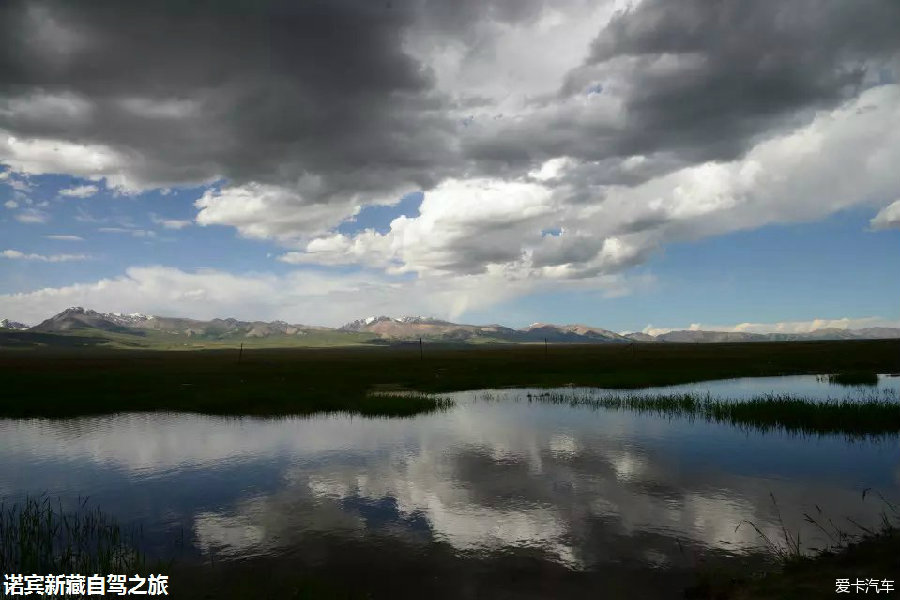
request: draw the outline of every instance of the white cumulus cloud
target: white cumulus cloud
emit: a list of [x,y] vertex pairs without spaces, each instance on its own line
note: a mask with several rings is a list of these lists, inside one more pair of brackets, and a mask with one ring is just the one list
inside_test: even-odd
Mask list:
[[115,151],[106,145],[80,144],[57,139],[34,138],[20,139],[9,133],[0,130],[0,158],[16,172],[35,175],[64,173],[80,177],[93,177],[112,176],[122,168],[123,158]]
[[224,187],[218,190],[207,190],[195,204],[199,210],[196,220],[199,225],[226,225],[234,227],[244,236],[251,238],[270,238],[289,240],[317,234],[327,230],[358,212],[359,206],[351,202],[339,204],[310,203],[303,194],[304,188],[312,190],[319,185],[315,178],[307,178],[295,189],[258,183]]
[[885,207],[871,220],[870,224],[873,229],[878,230],[894,228],[900,228],[900,200],[897,201]]
[[0,257],[13,260],[20,260],[46,262],[66,262],[87,260],[90,256],[83,254],[59,254],[45,255],[34,253],[25,253],[16,250],[8,249],[0,252]]
[[[407,278],[385,276],[373,271],[337,274],[323,272],[295,271],[282,275],[263,273],[234,274],[216,270],[187,271],[170,267],[146,266],[129,268],[121,276],[62,287],[51,287],[20,293],[0,295],[0,312],[26,322],[38,322],[70,306],[79,305],[102,311],[120,311],[181,316],[205,319],[230,316],[251,320],[283,320],[289,322],[336,326],[368,314],[425,314],[457,320],[469,310],[492,306],[539,289],[540,282],[529,278],[511,279],[503,271],[491,271],[476,276]],[[615,296],[633,283],[623,277],[607,277],[591,284],[592,289],[600,287]]]
[[[281,255],[280,260],[296,264],[360,264],[398,272],[475,274],[491,268],[547,279],[575,279],[615,273],[644,261],[658,248],[670,242],[723,234],[773,223],[816,220],[852,206],[865,205],[877,208],[900,194],[895,165],[900,164],[900,85],[885,85],[871,89],[834,110],[820,112],[809,124],[760,142],[741,158],[730,162],[708,162],[686,167],[633,186],[591,184],[592,171],[603,166],[561,158],[549,160],[528,175],[514,179],[480,178],[446,180],[425,193],[418,217],[397,217],[384,235],[369,229],[353,235],[330,233],[310,240],[303,248]],[[248,201],[230,207],[233,213],[241,212],[247,218],[237,226],[242,232],[271,237],[277,215],[296,213],[295,223],[299,223],[301,208],[281,203],[272,211],[268,202]],[[895,226],[900,202],[884,208],[872,222],[875,229]],[[283,236],[298,228],[289,218],[278,221]],[[559,230],[559,235],[540,235],[543,230]]]
[[94,185],[82,185],[59,190],[60,195],[68,197],[86,198],[97,194],[99,190],[98,186]]
[[193,221],[187,220],[175,220],[170,219],[166,220],[162,220],[161,223],[165,229],[178,230],[182,229],[191,225]]
[[15,219],[21,223],[32,224],[42,224],[47,222],[50,218],[49,214],[36,208],[26,208],[15,215]]
[[83,237],[75,235],[64,235],[59,234],[55,235],[49,235],[43,236],[47,239],[50,239],[58,241],[84,241]]

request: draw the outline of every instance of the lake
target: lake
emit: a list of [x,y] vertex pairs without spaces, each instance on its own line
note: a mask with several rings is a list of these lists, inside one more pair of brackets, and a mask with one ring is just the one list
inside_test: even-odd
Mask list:
[[[224,418],[193,414],[143,413],[60,420],[0,420],[0,496],[10,499],[43,492],[72,505],[82,495],[127,526],[140,523],[148,550],[200,561],[283,561],[291,567],[333,573],[356,569],[361,581],[396,592],[385,572],[405,577],[413,588],[448,597],[520,596],[552,594],[595,597],[599,591],[626,590],[635,597],[657,597],[688,579],[688,572],[702,562],[752,553],[762,540],[748,521],[773,540],[781,540],[781,519],[790,531],[801,531],[804,545],[823,546],[829,540],[804,520],[804,513],[830,518],[848,531],[859,531],[848,520],[874,525],[885,506],[868,488],[896,501],[900,495],[900,448],[897,435],[865,440],[750,431],[704,421],[528,401],[533,389],[449,393],[457,405],[446,411],[399,420],[328,414],[306,418]],[[817,398],[900,397],[899,376],[880,376],[877,387],[838,387],[814,376],[721,380],[642,391],[648,393],[695,392],[739,400],[761,394],[788,393]]]

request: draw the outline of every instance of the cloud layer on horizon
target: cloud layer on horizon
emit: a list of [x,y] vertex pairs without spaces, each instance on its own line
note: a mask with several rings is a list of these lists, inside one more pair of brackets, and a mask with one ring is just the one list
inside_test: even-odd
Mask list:
[[[8,317],[30,324],[35,324],[71,306],[84,306],[103,312],[133,312],[204,319],[232,317],[248,320],[279,320],[310,325],[338,326],[362,315],[398,313],[428,315],[457,319],[473,306],[487,306],[548,288],[543,282],[530,280],[507,282],[490,274],[449,278],[406,280],[382,275],[376,272],[358,272],[339,275],[312,271],[296,271],[280,276],[268,273],[236,274],[209,268],[191,272],[171,267],[148,266],[127,268],[125,274],[92,282],[0,295],[0,306]],[[642,277],[605,276],[587,286],[582,282],[568,282],[568,289],[600,289],[606,296],[618,296],[647,283]]]

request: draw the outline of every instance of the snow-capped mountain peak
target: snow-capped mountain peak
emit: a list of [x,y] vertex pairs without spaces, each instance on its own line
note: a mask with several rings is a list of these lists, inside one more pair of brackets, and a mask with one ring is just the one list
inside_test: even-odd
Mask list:
[[395,319],[397,322],[404,323],[421,323],[444,322],[434,318],[433,317],[405,315]]
[[111,313],[102,313],[101,316],[121,325],[132,325],[145,322],[155,318],[153,315],[149,315],[142,313],[125,313],[113,312]]

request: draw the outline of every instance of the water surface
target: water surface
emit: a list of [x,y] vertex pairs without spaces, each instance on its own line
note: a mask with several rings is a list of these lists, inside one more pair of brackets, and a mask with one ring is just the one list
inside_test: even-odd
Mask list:
[[[568,388],[572,391],[587,392],[598,395],[627,396],[637,393],[649,395],[696,394],[726,400],[745,400],[760,396],[773,395],[792,395],[816,401],[837,400],[886,399],[900,399],[900,374],[880,374],[876,385],[845,385],[829,383],[827,375],[778,376],[770,377],[751,377],[717,380],[675,385],[644,388],[638,390],[598,388]],[[539,394],[547,390],[526,390],[527,393]]]
[[[0,497],[17,498],[26,493],[45,493],[72,501],[84,495],[125,524],[142,523],[147,546],[160,554],[171,551],[174,539],[183,539],[182,555],[215,560],[286,557],[309,569],[323,568],[355,554],[388,557],[423,573],[465,560],[465,574],[525,558],[561,578],[602,572],[605,579],[693,568],[701,557],[748,553],[761,542],[756,531],[742,522],[750,521],[774,540],[782,535],[774,498],[786,525],[814,545],[828,543],[802,517],[818,509],[852,531],[848,518],[872,525],[885,507],[870,495],[863,501],[862,490],[870,488],[896,500],[900,495],[900,455],[897,436],[855,442],[840,436],[806,437],[777,432],[747,432],[723,424],[527,401],[528,390],[452,393],[457,402],[452,410],[405,419],[371,419],[342,415],[274,419],[213,417],[193,414],[145,413],[62,420],[0,420]],[[816,398],[897,397],[900,377],[881,377],[876,388],[844,388],[808,376],[735,380],[651,389],[648,393],[696,392],[739,399],[767,393],[794,393]],[[450,595],[466,596],[485,588],[484,578]],[[446,585],[462,585],[468,575],[453,575]]]

